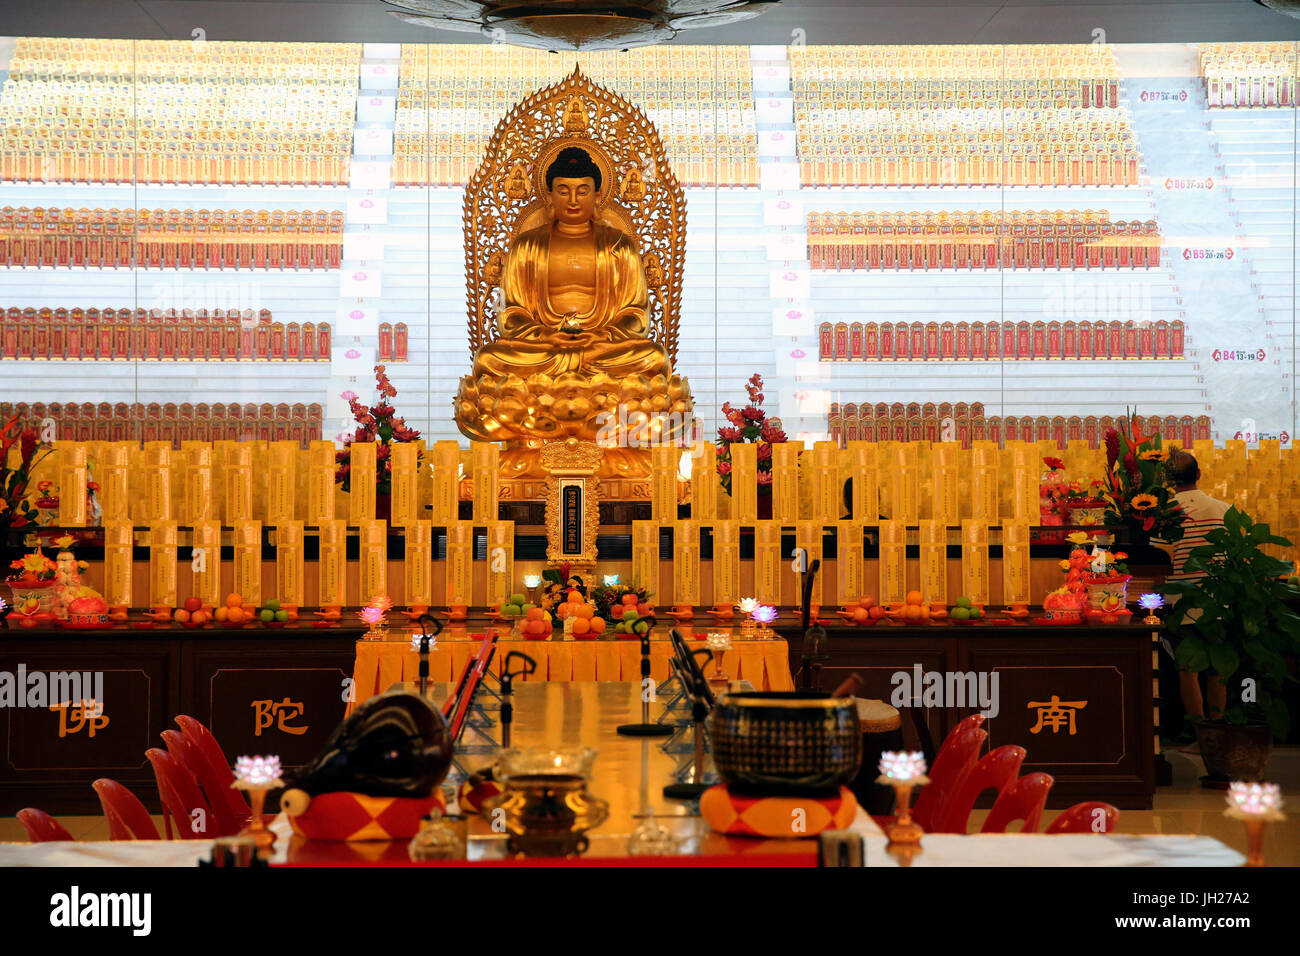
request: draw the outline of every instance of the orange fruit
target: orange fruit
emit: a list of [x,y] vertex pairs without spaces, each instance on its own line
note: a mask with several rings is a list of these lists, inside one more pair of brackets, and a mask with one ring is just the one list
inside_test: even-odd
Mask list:
[[573,634],[577,635],[586,634],[590,631],[591,627],[589,619],[581,617],[575,619],[572,630]]
[[539,636],[544,634],[546,630],[546,626],[544,622],[536,619],[531,619],[525,625],[525,629],[527,633]]
[[922,593],[918,590],[911,590],[906,596],[906,604],[918,606],[922,604],[924,600]]
[[526,616],[529,621],[542,621],[544,613],[541,608],[534,607],[529,609],[526,613]]
[[594,617],[587,623],[590,633],[596,635],[600,635],[606,630],[606,621],[602,618]]
[[190,612],[183,608],[175,610],[174,615],[174,620],[181,623],[187,623],[190,619]]
[[921,609],[918,604],[908,603],[903,610],[903,618],[910,620],[917,620],[921,619]]
[[226,596],[225,602],[228,607],[242,607],[242,596],[237,593],[232,593]]
[[638,596],[634,593],[623,594],[620,600],[623,605],[634,605],[638,604]]
[[874,605],[868,609],[869,616],[873,619],[878,619],[884,616],[885,612],[884,608],[878,605]]
[[594,617],[595,611],[594,607],[588,604],[578,605],[576,612],[578,619],[590,620]]
[[190,622],[194,624],[204,624],[209,621],[209,617],[208,613],[202,610],[191,612]]
[[244,612],[241,606],[229,606],[227,610],[227,620],[231,623],[242,623],[244,620]]
[[213,613],[214,620],[218,622],[224,622],[228,620],[229,608],[223,605],[216,608]]
[[578,591],[574,590],[568,593],[566,600],[568,604],[580,604],[584,603],[584,598]]
[[852,613],[853,620],[857,623],[861,624],[871,620],[870,609],[859,606]]
[[920,618],[924,620],[929,620],[931,616],[931,610],[928,606],[922,605],[920,607]]
[[868,609],[872,607],[876,604],[875,598],[871,595],[860,597],[858,603],[863,607]]

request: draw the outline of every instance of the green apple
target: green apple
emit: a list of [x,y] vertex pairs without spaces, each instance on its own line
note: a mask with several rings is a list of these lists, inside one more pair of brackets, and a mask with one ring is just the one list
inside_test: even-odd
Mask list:
[[972,605],[973,602],[969,596],[962,596],[957,598],[955,603],[956,607],[965,608],[969,609]]
[[634,632],[638,635],[644,635],[648,633],[649,629],[649,622],[642,620],[636,622],[634,625]]
[[510,596],[508,603],[513,605],[522,606],[527,600],[525,595],[521,594],[514,594]]
[[280,602],[276,599],[270,599],[264,602],[264,607],[273,611],[277,611],[280,610]]
[[525,613],[535,607],[535,605],[526,601],[525,603],[521,604],[521,612]]
[[969,609],[969,619],[979,619],[983,617],[983,612],[981,608],[974,606]]
[[509,617],[520,616],[522,613],[521,605],[513,603],[508,603],[502,607],[501,614],[504,616]]
[[282,609],[274,611],[274,619],[278,622],[288,622],[289,618],[289,611]]
[[630,607],[623,612],[623,621],[628,622],[634,621],[640,616],[639,613],[635,608]]
[[268,608],[263,608],[260,613],[260,618],[262,622],[267,623],[274,621],[275,617],[275,612]]
[[950,617],[955,620],[968,620],[971,616],[971,610],[967,607],[960,605],[953,607],[949,614]]

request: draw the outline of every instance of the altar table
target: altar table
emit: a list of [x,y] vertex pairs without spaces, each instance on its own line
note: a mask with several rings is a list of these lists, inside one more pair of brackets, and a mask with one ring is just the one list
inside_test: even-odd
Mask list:
[[[689,803],[664,799],[661,788],[670,781],[678,758],[661,750],[662,739],[619,737],[614,728],[637,719],[640,707],[640,689],[632,683],[551,682],[524,684],[515,689],[513,739],[515,746],[589,746],[597,751],[588,790],[609,804],[609,818],[590,833],[590,847],[583,860],[627,858],[628,837],[649,809],[676,839],[678,864],[693,866],[698,859],[731,858],[736,863],[814,865],[816,840],[730,837],[711,832],[699,817],[691,816]],[[923,850],[912,866],[1240,866],[1245,857],[1218,840],[1205,836],[1098,834],[1067,835],[1011,834],[966,835],[933,834],[923,837]],[[0,866],[192,866],[211,855],[211,840],[0,844]],[[273,863],[359,864],[409,862],[407,840],[341,843],[293,838],[282,814],[270,827],[278,835]],[[480,817],[470,817],[470,860],[488,863],[504,858],[505,838]],[[850,828],[864,836],[868,866],[896,866],[896,861],[885,852],[885,837],[877,823],[861,810]],[[493,754],[465,754],[471,768],[492,763]],[[449,683],[430,688],[430,698],[437,703],[452,691]]]
[[[490,670],[498,675],[510,650],[526,653],[537,662],[537,669],[526,681],[605,681],[640,682],[640,640],[528,640],[500,637]],[[417,680],[419,657],[409,634],[393,632],[389,640],[357,642],[353,677],[355,700],[349,706],[349,713],[356,704],[384,691],[396,683]],[[758,690],[789,691],[794,689],[786,640],[776,638],[763,640],[732,639],[732,648],[722,655],[722,670],[732,679],[747,680]],[[449,636],[444,631],[429,654],[429,678],[435,682],[452,682],[478,647],[481,640],[463,629]],[[665,637],[651,640],[651,676],[658,684],[670,676],[671,641]],[[703,647],[703,640],[687,641],[693,647]],[[713,664],[709,662],[705,670],[712,675]]]

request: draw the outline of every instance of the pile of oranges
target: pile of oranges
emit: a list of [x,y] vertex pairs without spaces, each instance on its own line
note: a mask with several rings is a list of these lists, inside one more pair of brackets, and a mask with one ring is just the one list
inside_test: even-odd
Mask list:
[[920,591],[912,590],[906,595],[904,604],[895,611],[891,612],[891,616],[909,622],[917,622],[930,620],[932,616],[931,607],[924,601],[924,597]]
[[214,609],[212,617],[214,621],[233,625],[251,622],[256,619],[257,613],[255,608],[247,608],[243,606],[243,597],[237,593],[227,594],[224,605]]
[[564,601],[555,606],[556,615],[561,619],[573,618],[572,634],[576,638],[595,638],[605,631],[607,623],[603,618],[597,617],[595,605],[586,601],[580,591],[574,589],[569,591]]
[[525,619],[521,625],[521,630],[524,636],[530,639],[545,639],[553,633],[553,623],[550,614],[538,607],[531,607],[525,612]]

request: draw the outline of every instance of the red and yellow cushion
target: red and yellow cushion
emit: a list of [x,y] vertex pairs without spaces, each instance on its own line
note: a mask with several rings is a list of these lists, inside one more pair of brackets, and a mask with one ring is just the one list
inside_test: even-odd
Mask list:
[[699,805],[701,814],[712,829],[726,835],[771,838],[800,838],[813,837],[825,830],[846,828],[856,818],[858,803],[850,790],[841,787],[838,797],[829,798],[787,797],[748,797],[731,794],[723,784],[709,788],[700,798]]
[[346,841],[391,840],[410,839],[420,829],[421,819],[434,808],[445,809],[445,800],[440,790],[436,790],[428,798],[375,797],[349,792],[333,792],[314,796],[303,814],[288,817],[295,835],[317,840]]
[[458,786],[457,795],[457,802],[462,814],[480,814],[485,802],[503,792],[501,785],[492,779],[468,778]]

